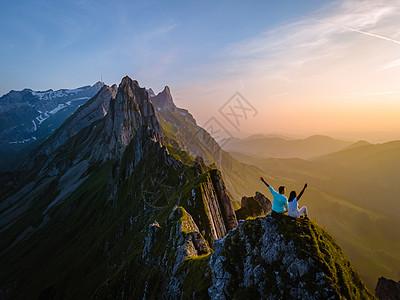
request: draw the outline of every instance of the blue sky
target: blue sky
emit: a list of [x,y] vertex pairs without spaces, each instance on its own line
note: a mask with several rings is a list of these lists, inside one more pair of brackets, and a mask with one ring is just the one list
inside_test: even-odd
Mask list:
[[12,89],[17,90],[27,87],[34,89],[63,88],[71,88],[96,82],[102,74],[105,82],[109,84],[118,83],[124,75],[134,76],[141,84],[154,86],[157,90],[166,84],[190,80],[190,70],[218,59],[230,45],[255,36],[278,25],[295,19],[308,13],[327,1],[254,1],[250,3],[242,1],[49,1],[24,1],[3,2],[0,14],[0,95]]
[[[123,76],[127,75],[139,81],[142,86],[151,87],[158,93],[166,85],[170,86],[175,102],[190,111],[201,126],[214,116],[232,135],[239,136],[245,133],[288,133],[301,135],[324,134],[355,140],[383,141],[400,138],[400,0],[368,0],[248,1],[52,1],[46,0],[24,1],[3,1],[0,17],[0,94],[29,87],[36,90],[72,88],[95,83],[102,77],[106,84],[118,84]],[[240,92],[258,112],[257,116],[232,128],[219,111],[235,92]]]

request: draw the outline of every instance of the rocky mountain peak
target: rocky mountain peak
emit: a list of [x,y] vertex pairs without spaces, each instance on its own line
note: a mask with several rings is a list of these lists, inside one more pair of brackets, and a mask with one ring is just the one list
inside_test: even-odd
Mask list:
[[[91,158],[96,159],[105,160],[109,158],[118,159],[122,157],[122,154],[131,141],[139,134],[142,129],[149,131],[148,134],[153,141],[162,145],[162,139],[163,135],[158,121],[156,117],[154,107],[149,95],[145,88],[140,87],[138,82],[127,76],[122,79],[117,90],[116,85],[110,88],[116,95],[111,98],[109,107],[107,114],[102,122],[98,127],[99,133],[93,133],[94,144],[97,145],[96,151],[92,152]],[[142,156],[138,154],[138,160]]]
[[169,86],[165,86],[163,91],[162,92],[162,93],[166,93],[170,95],[171,95]]
[[105,87],[105,83],[101,81],[99,81],[95,83],[92,87],[94,87],[99,89],[103,87],[104,85]]
[[165,86],[164,90],[151,98],[157,110],[166,110],[174,111],[178,110],[173,100],[169,86]]
[[[113,104],[113,119],[114,123],[117,122],[117,127],[121,125],[123,127],[127,126],[131,129],[128,133],[126,130],[121,131],[122,141],[125,146],[129,142],[129,135],[135,133],[140,126],[146,126],[156,132],[160,136],[162,136],[161,128],[155,115],[153,104],[145,88],[141,88],[136,80],[133,80],[127,76],[122,79],[122,80],[119,86],[115,102]],[[123,138],[127,136],[127,139]]]
[[[154,111],[154,107],[146,90],[140,87],[137,81],[125,76],[118,87],[114,85],[110,87],[106,85],[91,99],[86,104],[82,106],[36,151],[27,162],[32,167],[24,166],[30,169],[40,166],[42,174],[47,172],[51,169],[54,174],[62,173],[75,165],[85,157],[92,161],[104,161],[110,159],[120,160],[123,153],[133,139],[137,138],[135,158],[136,164],[143,156],[144,145],[149,139],[158,144],[158,148],[162,146],[162,132]],[[59,156],[61,145],[64,153],[65,149],[74,148],[74,156],[67,160]],[[57,162],[63,160],[62,164]]]
[[150,95],[151,96],[155,96],[155,93],[151,87],[150,89],[149,87],[148,92]]

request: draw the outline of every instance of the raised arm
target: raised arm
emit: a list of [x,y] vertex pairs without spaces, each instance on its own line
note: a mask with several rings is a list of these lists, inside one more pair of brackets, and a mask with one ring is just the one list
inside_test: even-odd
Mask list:
[[304,192],[307,187],[307,183],[306,183],[301,191],[297,197],[297,201],[299,201]]
[[263,178],[264,177],[260,177],[260,179],[267,187],[271,187],[270,186]]

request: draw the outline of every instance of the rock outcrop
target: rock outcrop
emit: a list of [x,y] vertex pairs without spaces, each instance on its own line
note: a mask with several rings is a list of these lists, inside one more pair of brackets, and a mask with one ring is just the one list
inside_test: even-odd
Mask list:
[[245,197],[247,196],[242,197],[241,202],[241,208],[235,212],[238,219],[243,220],[244,220],[248,217],[255,217],[264,215],[270,212],[272,208],[272,204],[270,200],[261,193],[260,192],[256,192],[255,196],[251,197]]
[[[178,110],[173,100],[170,90],[168,86],[165,86],[164,90],[156,95],[154,95],[154,91],[151,98],[154,104],[156,110],[168,110],[174,112]],[[150,90],[149,93],[151,94]]]
[[212,280],[212,284],[208,291],[211,299],[340,299],[374,299],[373,295],[369,292],[339,247],[328,233],[312,221],[292,219],[286,216],[273,217],[269,216],[252,220],[240,221],[238,228],[231,232],[224,238],[215,242],[214,250],[209,263]]
[[[211,223],[211,232],[212,240],[220,239],[225,236],[228,231],[237,227],[237,220],[230,197],[228,195],[219,171],[214,169],[209,172],[210,175],[204,183],[201,192],[204,193],[204,205],[208,214],[209,214]],[[205,165],[204,161],[201,157],[197,157],[195,161],[195,166],[200,174],[207,172],[209,168]],[[194,195],[200,191],[193,191]]]
[[375,294],[378,299],[383,300],[400,300],[400,281],[396,282],[392,280],[384,278],[385,277],[379,277],[378,282],[375,290]]

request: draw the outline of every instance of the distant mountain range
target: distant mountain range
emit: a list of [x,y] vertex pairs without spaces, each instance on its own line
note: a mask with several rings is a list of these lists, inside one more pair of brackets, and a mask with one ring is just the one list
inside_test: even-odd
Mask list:
[[400,192],[399,180],[400,158],[400,141],[394,141],[381,144],[371,144],[361,141],[348,146],[342,150],[317,157],[312,159],[286,158],[267,158],[235,152],[230,152],[233,157],[244,163],[256,166],[268,174],[280,179],[281,184],[287,185],[288,191],[292,189],[299,191],[306,181],[309,186],[301,201],[301,205],[307,205],[311,215],[316,217],[337,239],[371,289],[376,285],[377,277],[383,276],[399,280],[400,260],[400,223],[399,219],[400,203],[397,196]]
[[295,139],[282,136],[268,135],[255,135],[244,139],[232,139],[223,146],[224,150],[238,152],[265,158],[299,158],[306,159],[338,151],[343,149],[353,144],[353,142],[351,142],[334,139],[328,136],[318,135],[311,136],[305,139]]
[[[240,163],[223,151],[207,132],[198,126],[188,111],[175,106],[168,88],[157,95],[139,85],[137,81],[125,76],[118,86],[103,86],[97,94],[81,106],[23,160],[16,170],[0,174],[0,298],[11,299],[239,299],[249,298],[294,299],[298,298],[367,299],[373,297],[334,239],[314,221],[268,216],[238,222],[230,194],[222,178],[227,178],[233,187],[239,182],[236,193],[260,185],[259,178],[261,171],[257,168]],[[267,180],[276,185],[277,179],[266,175]]]
[[105,83],[98,82],[92,86],[86,86],[75,89],[63,89],[55,91],[51,90],[43,91],[34,91],[30,89],[25,89],[21,91],[11,91],[0,98],[0,170],[6,170],[17,166],[23,156],[30,150],[39,144],[61,125],[64,121],[98,92]]

